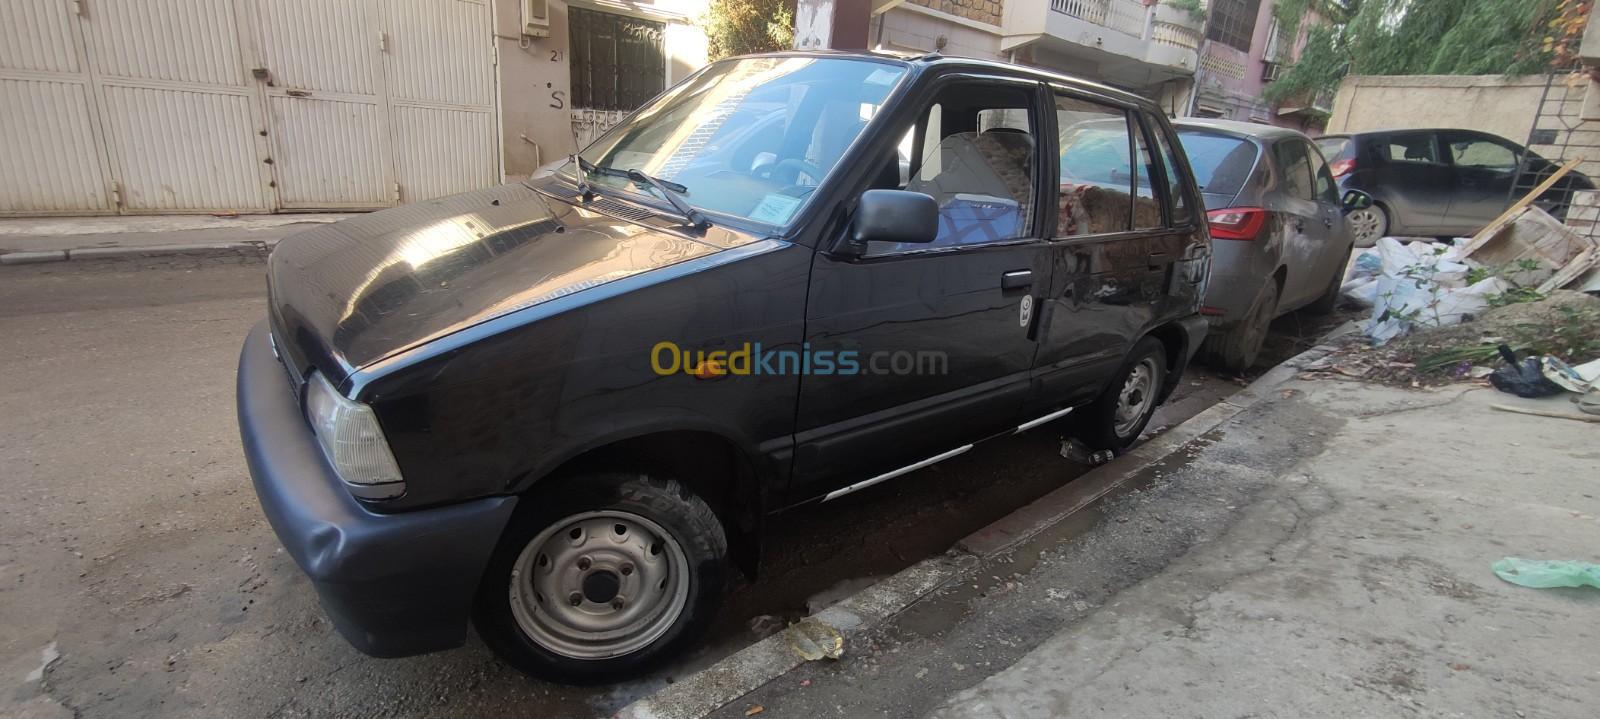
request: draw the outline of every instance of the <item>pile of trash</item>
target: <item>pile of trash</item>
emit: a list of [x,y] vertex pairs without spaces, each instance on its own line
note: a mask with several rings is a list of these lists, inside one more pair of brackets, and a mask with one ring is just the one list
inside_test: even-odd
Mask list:
[[1527,207],[1473,236],[1444,243],[1419,240],[1404,243],[1395,238],[1384,238],[1357,256],[1341,290],[1345,297],[1372,310],[1362,329],[1374,346],[1381,346],[1418,328],[1452,326],[1479,316],[1492,307],[1537,299],[1564,287],[1583,288],[1600,281],[1600,253],[1593,239],[1580,236],[1537,207]]

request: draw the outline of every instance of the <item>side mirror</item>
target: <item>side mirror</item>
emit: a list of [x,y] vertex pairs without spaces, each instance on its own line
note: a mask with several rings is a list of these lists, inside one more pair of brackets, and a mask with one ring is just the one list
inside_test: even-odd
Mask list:
[[1369,208],[1375,203],[1371,195],[1361,190],[1350,189],[1345,191],[1342,197],[1341,203],[1344,212],[1347,213],[1357,210]]
[[909,243],[931,243],[936,239],[939,223],[939,209],[936,201],[927,194],[902,190],[872,189],[863,193],[858,201],[854,216],[844,241],[839,248],[842,255],[859,256],[865,253],[868,242]]

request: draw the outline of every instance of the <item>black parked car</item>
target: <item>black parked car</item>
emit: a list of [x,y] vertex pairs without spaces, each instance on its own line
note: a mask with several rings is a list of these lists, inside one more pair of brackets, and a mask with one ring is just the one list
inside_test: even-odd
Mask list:
[[[1470,235],[1497,217],[1514,201],[1513,186],[1525,194],[1558,167],[1517,143],[1488,133],[1455,129],[1410,129],[1327,135],[1316,140],[1342,190],[1359,189],[1373,196],[1375,206],[1349,214],[1357,246],[1369,246],[1381,237],[1392,235],[1453,237]],[[1563,219],[1573,190],[1595,190],[1591,179],[1572,171],[1536,201],[1536,205]]]
[[[269,317],[246,338],[238,374],[238,410],[245,453],[264,512],[345,638],[370,655],[399,656],[461,645],[470,620],[490,646],[521,670],[566,681],[600,681],[636,672],[698,637],[718,603],[728,567],[753,572],[763,530],[787,508],[829,500],[967,451],[978,442],[1066,418],[1091,444],[1121,449],[1135,440],[1204,337],[1198,307],[1210,255],[1200,199],[1170,127],[1155,104],[1120,91],[1026,68],[971,60],[790,53],[718,61],[654,99],[569,162],[531,181],[391,209],[311,230],[278,244],[269,261]],[[1071,159],[1082,141],[1102,156],[1087,170]],[[1110,120],[1115,132],[1078,133],[1076,127]]]

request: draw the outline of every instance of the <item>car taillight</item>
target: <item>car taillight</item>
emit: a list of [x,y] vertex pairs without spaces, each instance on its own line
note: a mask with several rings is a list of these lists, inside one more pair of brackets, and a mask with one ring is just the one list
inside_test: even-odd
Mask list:
[[1347,175],[1355,169],[1355,160],[1352,158],[1333,161],[1329,165],[1329,170],[1333,177],[1337,179]]
[[1241,207],[1210,210],[1208,214],[1212,238],[1217,239],[1240,240],[1256,240],[1266,222],[1266,211],[1260,208]]

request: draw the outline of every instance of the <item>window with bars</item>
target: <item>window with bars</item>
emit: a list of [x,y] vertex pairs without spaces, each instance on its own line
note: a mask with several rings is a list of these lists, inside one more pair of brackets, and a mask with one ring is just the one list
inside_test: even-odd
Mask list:
[[665,88],[665,57],[663,47],[664,23],[569,6],[570,61],[572,104],[578,108],[633,111]]
[[1251,42],[1260,8],[1260,0],[1213,0],[1211,17],[1207,32],[1208,39],[1222,43],[1244,52],[1250,51]]

